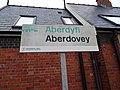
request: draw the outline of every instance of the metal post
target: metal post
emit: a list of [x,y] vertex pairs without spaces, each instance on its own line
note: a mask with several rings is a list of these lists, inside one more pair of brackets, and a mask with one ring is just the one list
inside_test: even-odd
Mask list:
[[60,53],[61,63],[61,67],[62,79],[62,90],[68,90],[68,82],[67,75],[66,62],[66,58],[65,53]]

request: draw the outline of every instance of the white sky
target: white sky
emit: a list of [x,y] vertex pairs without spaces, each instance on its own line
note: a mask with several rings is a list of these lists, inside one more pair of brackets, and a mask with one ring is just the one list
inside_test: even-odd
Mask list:
[[[10,0],[9,3],[11,5],[17,5],[30,6],[43,7],[58,8],[63,8],[64,7],[64,3],[63,0]],[[68,3],[74,3],[85,4],[96,5],[96,0],[65,0],[67,4]],[[116,7],[120,7],[120,0],[109,0],[111,1],[113,6]],[[2,7],[6,5],[7,4],[7,0],[0,0],[0,7]]]
[[0,0],[0,8],[6,5],[7,4],[7,0]]

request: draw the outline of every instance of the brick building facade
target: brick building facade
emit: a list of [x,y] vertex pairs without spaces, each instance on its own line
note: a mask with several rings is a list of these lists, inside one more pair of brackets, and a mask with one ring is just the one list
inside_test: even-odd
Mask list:
[[[114,15],[119,16],[120,12],[120,8],[114,8],[110,9],[96,6],[85,5],[69,4],[70,8],[67,7],[65,10],[61,9],[53,9],[33,7],[15,6],[11,6],[9,5],[5,7],[0,10],[0,90],[63,90],[100,90],[120,90],[120,60],[119,55],[120,45],[118,41],[117,34],[119,34],[120,26],[117,26],[110,22],[105,20],[98,16],[100,14]],[[14,27],[21,15],[24,16],[37,16],[35,24],[64,24],[61,18],[62,17],[69,17],[74,19],[77,23],[78,24],[82,23],[84,26],[84,21],[89,23],[90,24],[95,26],[97,33],[97,38],[98,42],[99,50],[98,52],[69,52],[65,53],[66,63],[67,84],[64,88],[62,77],[62,65],[61,67],[62,62],[60,57],[61,53],[57,52],[51,53],[21,53],[19,52],[21,36],[21,27]],[[85,18],[83,19],[85,20],[79,19],[76,15],[71,12],[74,12],[69,9],[71,8],[77,12],[80,17]],[[115,50],[118,45],[119,50]],[[116,42],[113,41],[117,41],[117,46],[116,43]],[[113,32],[116,31],[117,33]]]

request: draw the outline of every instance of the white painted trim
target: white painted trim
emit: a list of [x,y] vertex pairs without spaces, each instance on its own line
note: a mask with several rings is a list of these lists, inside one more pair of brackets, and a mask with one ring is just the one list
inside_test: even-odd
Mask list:
[[85,26],[93,26],[91,25],[84,19],[73,9],[71,7],[69,4],[66,4],[66,8],[71,14],[77,18],[77,20],[78,20]]
[[75,52],[79,52],[82,51],[80,52],[89,51],[99,51],[99,49],[96,43],[96,46],[20,46],[20,53],[24,53],[33,52],[71,52],[71,51]]

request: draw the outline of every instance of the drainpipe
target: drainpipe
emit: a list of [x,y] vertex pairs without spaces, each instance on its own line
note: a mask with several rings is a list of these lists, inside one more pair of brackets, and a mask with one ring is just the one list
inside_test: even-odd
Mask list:
[[64,9],[66,9],[66,4],[65,0],[63,0],[64,2]]
[[85,73],[83,61],[82,53],[81,52],[77,53],[79,54],[79,61],[81,73],[82,78],[83,90],[87,90],[87,86]]
[[119,67],[120,69],[120,54],[118,44],[118,34],[117,30],[114,30],[113,33],[113,42],[115,51],[117,58]]
[[7,0],[7,5],[9,5],[9,0]]
[[94,55],[94,53],[90,53],[93,66],[93,70],[95,78],[96,88],[96,90],[101,90],[100,79],[98,74],[97,65]]

